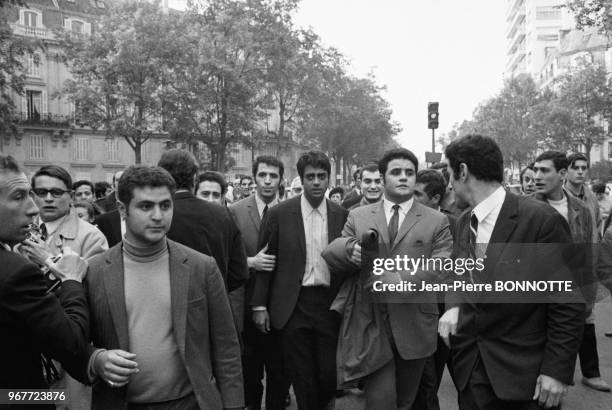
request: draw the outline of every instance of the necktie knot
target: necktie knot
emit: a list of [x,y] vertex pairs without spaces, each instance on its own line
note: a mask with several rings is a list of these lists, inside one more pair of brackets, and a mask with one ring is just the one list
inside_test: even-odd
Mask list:
[[400,206],[398,204],[394,204],[396,205],[393,205],[392,209],[395,213],[399,212]]

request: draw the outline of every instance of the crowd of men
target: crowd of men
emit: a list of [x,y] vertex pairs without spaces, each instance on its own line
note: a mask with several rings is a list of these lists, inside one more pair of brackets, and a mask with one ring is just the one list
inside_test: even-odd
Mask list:
[[[292,386],[299,410],[330,410],[344,389],[362,389],[366,409],[440,409],[437,394],[445,367],[452,374],[460,410],[559,408],[569,385],[573,383],[575,363],[578,357],[585,385],[598,391],[611,391],[599,372],[593,303],[598,282],[612,291],[612,231],[604,184],[587,185],[588,164],[585,155],[546,151],[520,173],[521,189],[517,194],[505,184],[502,153],[492,138],[472,134],[452,142],[445,151],[446,163],[419,170],[418,158],[404,147],[387,151],[378,162],[364,165],[354,175],[353,188],[330,187],[331,160],[321,151],[308,151],[296,163],[298,175],[285,189],[285,164],[273,156],[260,156],[253,162],[252,175],[229,184],[222,173],[200,170],[194,157],[185,150],[166,150],[156,166],[132,166],[114,175],[112,184],[74,181],[66,170],[56,165],[43,166],[28,179],[14,158],[0,155],[0,328],[0,389],[66,389],[66,400],[56,403],[58,408],[79,409],[285,409]],[[429,292],[396,294],[376,300],[371,289],[374,279],[390,284],[448,283],[458,277],[444,267],[422,267],[412,272],[395,268],[373,276],[373,259],[393,260],[399,257],[440,259],[483,258],[484,270],[467,278],[471,283],[493,281],[501,271],[536,277],[570,272],[584,291],[581,300],[510,304],[479,300],[462,293]],[[515,248],[504,244],[555,244],[548,255],[516,256]],[[579,252],[580,270],[562,251],[568,243]]]

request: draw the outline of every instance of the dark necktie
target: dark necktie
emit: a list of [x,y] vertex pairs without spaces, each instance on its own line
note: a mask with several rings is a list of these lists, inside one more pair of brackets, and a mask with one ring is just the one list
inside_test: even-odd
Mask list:
[[262,222],[265,217],[267,213],[268,209],[268,205],[266,204],[262,212],[262,217],[261,215]]
[[400,207],[398,204],[394,204],[392,208],[394,212],[392,216],[391,217],[388,228],[389,234],[390,242],[391,246],[393,244],[398,232],[399,218],[399,211]]

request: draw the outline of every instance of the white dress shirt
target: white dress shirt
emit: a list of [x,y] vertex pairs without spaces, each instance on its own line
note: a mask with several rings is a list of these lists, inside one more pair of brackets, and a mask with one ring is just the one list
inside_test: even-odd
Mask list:
[[[472,210],[472,214],[476,215],[478,221],[478,225],[476,241],[477,244],[489,244],[497,219],[506,196],[506,190],[501,186],[481,202]],[[485,250],[478,246],[479,249]]]
[[330,275],[328,267],[321,254],[328,244],[327,207],[326,200],[323,200],[316,209],[312,207],[303,194],[301,198],[301,210],[305,234],[306,248],[306,259],[305,270],[302,282],[302,286],[330,286]]
[[[414,197],[412,197],[409,200],[396,205],[400,206],[399,212],[398,227],[398,232],[408,212],[412,208],[414,201]],[[385,197],[384,197],[383,201],[383,205],[387,226],[389,225],[391,218],[394,212],[393,207],[396,203],[392,202]]]

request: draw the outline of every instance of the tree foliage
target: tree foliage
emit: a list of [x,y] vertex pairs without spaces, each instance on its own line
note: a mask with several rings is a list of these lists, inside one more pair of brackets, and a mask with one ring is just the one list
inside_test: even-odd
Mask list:
[[22,95],[24,91],[25,74],[23,64],[23,60],[27,53],[31,52],[36,45],[35,43],[24,38],[14,36],[11,28],[9,24],[8,15],[9,7],[16,5],[23,5],[23,2],[14,0],[8,0],[0,2],[0,135],[13,132],[15,129],[15,107],[12,96],[13,93]]
[[571,11],[574,16],[577,28],[582,29],[592,27],[596,28],[599,33],[606,35],[608,39],[612,38],[612,0],[569,0],[565,6]]
[[577,64],[577,66],[556,80],[550,88],[539,89],[529,76],[523,75],[506,81],[503,89],[495,96],[479,105],[474,112],[472,118],[454,126],[453,130],[445,136],[444,141],[448,143],[454,139],[470,133],[479,133],[491,136],[498,142],[508,166],[520,168],[533,160],[537,150],[554,150],[579,152],[585,152],[590,163],[590,151],[596,145],[600,145],[606,137],[603,120],[609,118],[612,105],[612,84],[608,81],[605,69],[597,64]]
[[[280,148],[282,140],[314,140],[341,158],[361,158],[372,152],[371,146],[383,146],[399,129],[390,121],[391,110],[373,76],[355,79],[347,74],[348,61],[336,50],[324,47],[315,32],[294,27],[292,17],[299,0],[210,0],[190,1],[188,11],[163,13],[156,4],[141,0],[115,3],[107,15],[97,23],[89,39],[65,34],[66,60],[74,78],[66,84],[65,93],[77,106],[81,121],[94,127],[105,129],[109,137],[122,136],[134,148],[138,163],[142,144],[155,132],[166,132],[172,140],[189,143],[192,147],[206,146],[209,167],[224,171],[232,164],[227,152],[239,145],[252,142],[255,136],[277,140]],[[268,128],[266,118],[272,114],[278,119],[278,126]]]

